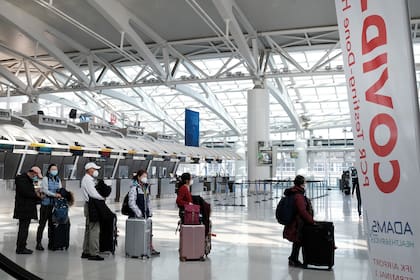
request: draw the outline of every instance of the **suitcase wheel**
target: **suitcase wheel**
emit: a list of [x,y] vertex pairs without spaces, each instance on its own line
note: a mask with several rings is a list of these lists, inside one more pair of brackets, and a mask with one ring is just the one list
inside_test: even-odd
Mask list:
[[179,258],[181,262],[185,262],[186,260],[186,258],[185,257],[181,257]]
[[205,261],[205,257],[203,255],[200,259],[200,261],[204,262]]

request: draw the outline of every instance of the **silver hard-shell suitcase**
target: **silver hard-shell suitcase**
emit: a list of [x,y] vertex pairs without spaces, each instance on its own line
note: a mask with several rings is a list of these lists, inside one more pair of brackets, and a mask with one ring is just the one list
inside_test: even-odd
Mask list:
[[145,257],[148,258],[151,256],[151,241],[152,219],[147,219],[127,218],[126,223],[125,250],[126,251],[126,257],[141,258]]

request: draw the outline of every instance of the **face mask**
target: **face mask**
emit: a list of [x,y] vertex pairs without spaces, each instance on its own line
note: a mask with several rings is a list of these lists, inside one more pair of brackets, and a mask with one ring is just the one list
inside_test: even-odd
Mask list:
[[57,176],[58,172],[58,170],[51,170],[50,173],[52,176]]
[[190,186],[193,185],[193,179],[191,179],[190,182]]
[[39,181],[38,180],[38,178],[39,177],[36,176],[32,177],[32,181],[35,182]]
[[98,178],[99,172],[96,170],[95,170],[92,175],[92,176],[96,178],[97,176]]
[[141,177],[141,182],[144,184],[148,183],[147,182],[147,177],[143,177],[142,179]]

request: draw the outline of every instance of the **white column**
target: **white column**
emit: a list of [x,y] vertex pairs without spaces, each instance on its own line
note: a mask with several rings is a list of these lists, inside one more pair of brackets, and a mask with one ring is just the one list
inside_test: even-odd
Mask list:
[[[257,142],[260,141],[269,142],[269,95],[267,90],[263,88],[255,88],[248,91],[248,122],[247,145],[248,151],[247,155],[248,171],[248,180],[255,180],[266,179],[270,178],[270,165],[258,165],[257,156]],[[255,186],[251,186],[251,190]]]
[[297,157],[295,161],[295,165],[296,175],[301,175],[306,176],[308,171],[307,150],[307,142],[305,139],[299,138],[295,141],[295,150],[297,153]]

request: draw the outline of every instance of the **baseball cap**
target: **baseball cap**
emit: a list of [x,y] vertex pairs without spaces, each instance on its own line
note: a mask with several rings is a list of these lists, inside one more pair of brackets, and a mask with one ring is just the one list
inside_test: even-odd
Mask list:
[[40,168],[36,166],[34,166],[28,171],[35,173],[39,179],[42,179],[43,178],[42,173]]
[[93,162],[88,162],[85,166],[85,170],[91,169],[92,168],[96,169],[100,169],[101,167],[97,165]]

